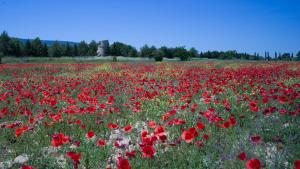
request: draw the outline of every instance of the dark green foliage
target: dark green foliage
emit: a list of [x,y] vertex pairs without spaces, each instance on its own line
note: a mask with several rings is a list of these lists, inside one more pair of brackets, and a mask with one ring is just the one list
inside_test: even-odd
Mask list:
[[[296,54],[295,58],[293,53],[285,53],[283,54],[275,52],[273,59],[270,55],[269,52],[265,52],[264,58],[257,53],[251,54],[243,53],[239,53],[235,50],[224,51],[211,51],[203,52],[199,53],[194,47],[188,50],[183,47],[167,48],[169,47],[164,46],[157,48],[154,46],[149,47],[148,45],[144,45],[138,52],[133,46],[118,42],[114,42],[109,48],[109,55],[115,56],[136,57],[154,58],[157,61],[163,60],[163,58],[180,58],[180,60],[185,61],[189,60],[190,58],[194,58],[223,59],[232,59],[255,60],[300,60],[300,51]],[[96,41],[92,41],[88,44],[84,41],[82,41],[78,44],[74,42],[62,41],[50,41],[40,40],[38,37],[33,40],[27,40],[16,38],[10,38],[7,32],[4,31],[0,36],[0,52],[4,56],[14,56],[18,57],[23,56],[33,56],[46,57],[50,56],[54,57],[69,56],[96,56],[98,46]]]
[[282,60],[290,60],[291,58],[291,54],[289,53],[283,53],[280,58]]
[[85,41],[81,41],[78,46],[79,55],[82,56],[87,56],[89,51],[89,47],[87,43]]
[[176,57],[180,58],[181,61],[186,61],[190,59],[190,53],[184,48],[186,47],[176,47],[174,50],[174,57]]
[[117,62],[117,57],[115,56],[113,56],[113,62]]
[[48,57],[49,56],[48,47],[45,43],[43,46],[42,53],[43,58],[44,57]]
[[137,57],[137,50],[133,47],[129,45],[123,44],[125,43],[116,42],[114,43],[110,46],[110,55],[115,56],[133,57]]
[[4,56],[3,52],[0,51],[0,64],[2,64],[2,59]]
[[163,50],[160,48],[161,49],[157,49],[154,55],[155,62],[156,61],[162,61],[165,54]]
[[164,46],[158,49],[154,48],[156,47],[154,46],[149,47],[148,45],[144,45],[141,49],[140,53],[141,57],[144,57],[153,58],[157,61],[159,61],[163,60],[163,57],[169,58],[173,58],[176,57],[183,61],[186,61],[193,57],[199,57],[198,51],[194,48],[191,48],[189,51],[184,48],[185,47],[168,48]]
[[28,39],[25,44],[24,50],[24,54],[28,56],[33,56],[33,51],[31,43]]
[[153,46],[149,47],[148,45],[144,45],[141,49],[141,51],[140,49],[141,57],[145,57],[152,58],[155,56],[156,50],[157,50],[155,46]]
[[[215,59],[244,59],[249,60],[247,59],[254,60],[259,60],[263,58],[259,56],[258,53],[254,53],[254,55],[252,55],[245,53],[239,53],[235,50],[231,50],[229,51],[224,52],[214,51],[208,51],[203,53],[203,52],[200,53],[200,57],[202,58]],[[266,54],[266,59],[268,55]]]
[[64,56],[73,56],[73,48],[68,42],[65,47]]
[[31,43],[32,51],[32,56],[43,56],[43,52],[44,48],[43,50],[44,47],[41,40],[39,38],[35,38]]
[[62,45],[61,45],[57,42],[53,44],[50,49],[50,56],[53,57],[59,57],[63,56],[63,52],[64,53]]
[[10,39],[7,33],[7,32],[4,31],[0,36],[0,52],[2,52],[4,56],[9,54],[9,43]]
[[129,57],[138,57],[138,51],[133,47],[132,46],[129,50]]
[[110,55],[115,56],[121,56],[122,54],[121,55],[121,50],[122,46],[126,45],[125,44],[118,42],[113,43],[110,47]]
[[296,60],[300,60],[300,51],[299,51],[296,56],[297,56]]
[[20,54],[22,54],[20,41],[17,41],[19,40],[12,38],[14,39],[10,39],[9,44],[9,51],[8,55],[10,56],[14,56],[18,57],[22,55]]
[[190,59],[191,58],[199,57],[199,53],[195,48],[191,48],[189,51],[190,55]]
[[78,47],[75,43],[73,51],[72,56],[79,56],[79,54]]
[[96,56],[97,54],[97,50],[98,46],[96,42],[96,40],[95,42],[94,40],[90,42],[89,46],[88,55],[91,56]]
[[173,51],[175,50],[172,48],[168,48],[165,46],[163,46],[160,48],[159,49],[161,53],[162,51],[163,57],[170,58],[174,58],[173,54],[175,53]]

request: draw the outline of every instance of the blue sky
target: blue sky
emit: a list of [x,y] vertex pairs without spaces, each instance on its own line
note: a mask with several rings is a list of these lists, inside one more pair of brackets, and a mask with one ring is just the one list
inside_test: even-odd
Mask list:
[[145,44],[160,46],[164,45],[172,47],[178,46],[195,47],[200,51],[215,50],[230,50],[235,49],[241,52],[260,52],[261,54],[265,51],[272,53],[276,51],[281,52],[297,52],[300,48],[300,0],[0,0],[0,31],[6,30],[10,36],[25,38],[33,38],[38,36],[42,39],[53,40],[86,41],[107,39],[111,42],[118,41],[130,44],[138,48]]

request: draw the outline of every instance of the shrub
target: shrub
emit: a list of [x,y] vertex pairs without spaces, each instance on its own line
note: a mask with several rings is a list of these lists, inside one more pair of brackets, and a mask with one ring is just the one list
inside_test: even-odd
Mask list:
[[155,61],[159,62],[163,61],[163,57],[161,56],[156,56],[154,57]]

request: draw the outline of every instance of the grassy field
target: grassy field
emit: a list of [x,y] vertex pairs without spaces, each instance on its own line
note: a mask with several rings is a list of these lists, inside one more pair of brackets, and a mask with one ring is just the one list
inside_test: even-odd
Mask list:
[[[2,58],[2,63],[7,64],[23,64],[34,63],[38,64],[51,63],[102,63],[113,62],[113,57],[111,56],[102,57],[92,56],[89,56],[85,57],[60,57],[58,58],[48,57],[6,57]],[[144,63],[155,62],[155,59],[143,58],[137,57],[139,58],[128,57],[124,57],[121,56],[117,57],[117,62],[135,62]],[[196,58],[192,58],[191,61],[218,61],[217,59]],[[164,57],[163,62],[177,62],[181,60],[178,58],[169,59]],[[240,62],[244,62],[247,60],[219,60],[219,61],[226,62],[233,62],[231,61]],[[246,61],[249,62],[251,61]]]
[[[0,168],[36,168],[40,169],[73,168],[87,169],[112,168],[154,169],[158,168],[173,169],[234,169],[245,168],[252,169],[263,168],[274,169],[295,168],[300,162],[300,62],[257,62],[235,61],[214,61],[166,62],[156,63],[151,60],[137,60],[133,63],[129,60],[119,58],[122,63],[113,63],[108,59],[98,59],[82,60],[66,58],[48,60],[29,58],[25,61],[4,58],[4,64],[0,65]],[[40,63],[47,61],[47,65]]]

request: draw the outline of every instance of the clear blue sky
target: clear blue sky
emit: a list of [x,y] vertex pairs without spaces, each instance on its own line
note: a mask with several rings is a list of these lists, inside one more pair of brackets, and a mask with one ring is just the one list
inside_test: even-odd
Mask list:
[[33,38],[38,36],[42,39],[53,40],[86,41],[107,39],[111,42],[115,41],[119,41],[130,44],[138,48],[147,43],[147,44],[159,46],[164,45],[172,47],[177,46],[196,47],[199,51],[214,50],[228,50],[235,49],[241,52],[260,52],[261,54],[266,50],[272,53],[275,51],[282,52],[295,52],[300,50],[300,0],[0,0],[0,31],[6,30],[11,36],[23,38]]

